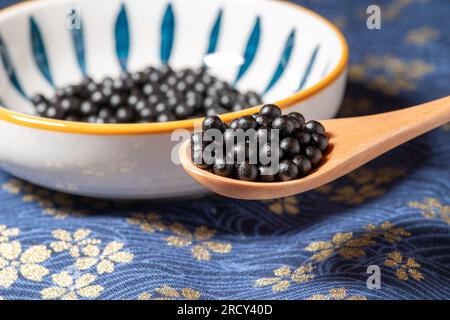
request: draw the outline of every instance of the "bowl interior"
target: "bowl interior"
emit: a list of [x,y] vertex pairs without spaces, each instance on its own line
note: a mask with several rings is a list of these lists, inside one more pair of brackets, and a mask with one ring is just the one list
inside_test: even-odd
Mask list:
[[109,0],[45,0],[35,1],[4,10],[0,14],[0,104],[13,110],[33,114],[33,108],[28,98],[37,93],[52,95],[56,87],[78,82],[87,74],[98,81],[105,76],[117,76],[123,70],[137,71],[149,65],[169,63],[175,68],[208,65],[216,75],[235,84],[240,89],[257,91],[262,94],[264,101],[276,101],[317,84],[337,67],[344,54],[343,44],[335,30],[322,18],[297,6],[262,0]]

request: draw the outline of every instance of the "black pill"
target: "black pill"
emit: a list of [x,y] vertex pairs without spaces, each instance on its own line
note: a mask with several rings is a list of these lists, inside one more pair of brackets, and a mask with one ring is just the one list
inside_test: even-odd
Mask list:
[[277,171],[273,169],[269,166],[259,166],[259,179],[264,182],[271,182],[275,181],[277,173]]
[[300,144],[297,139],[290,137],[285,137],[287,138],[283,138],[280,142],[280,147],[283,152],[284,156],[288,158],[291,158],[296,155],[300,154]]
[[255,118],[255,120],[257,123],[259,127],[266,128],[270,128],[272,124],[272,118],[266,115],[262,114],[258,114]]
[[304,175],[305,175],[311,171],[312,165],[308,157],[302,155],[298,155],[294,157],[293,158],[292,160],[299,170],[299,174],[303,176]]
[[169,112],[163,112],[157,116],[157,122],[164,122],[175,121],[176,119],[175,115],[173,113]]
[[281,116],[281,109],[277,106],[273,104],[267,104],[263,106],[260,111],[260,114],[265,115],[273,119],[277,118]]
[[295,131],[295,127],[294,120],[290,117],[286,115],[283,115],[279,117],[274,119],[272,123],[272,128],[275,129],[279,130],[280,135],[283,137],[289,136],[290,135]]
[[208,169],[212,167],[212,164],[208,164],[204,161],[203,156],[203,151],[201,150],[193,150],[191,154],[192,162],[198,167],[202,169]]
[[241,129],[245,131],[251,129],[257,129],[258,125],[256,121],[252,116],[248,115],[249,116],[244,116],[238,119],[237,125],[237,129]]
[[303,115],[297,112],[293,112],[289,113],[289,116],[296,119],[301,125],[303,127],[305,123],[305,119]]
[[202,130],[205,131],[211,129],[217,129],[221,131],[223,131],[224,130],[224,126],[222,120],[217,116],[210,116],[205,118],[202,124]]
[[278,178],[282,181],[288,181],[293,179],[297,177],[299,172],[297,167],[293,161],[291,160],[284,160],[279,163]]
[[315,167],[319,165],[323,157],[322,153],[320,149],[316,147],[308,146],[305,150],[305,152],[306,156],[310,159],[312,166]]
[[226,163],[226,160],[223,158],[218,158],[217,160],[216,158],[213,167],[213,173],[220,176],[227,177],[233,174],[234,168],[234,164],[232,163]]
[[311,135],[312,143],[316,146],[323,152],[328,148],[329,142],[328,144],[328,139],[325,135],[314,133]]
[[305,130],[310,133],[325,134],[325,129],[321,123],[317,121],[313,120],[306,122],[305,126]]
[[255,165],[247,162],[237,166],[237,175],[240,180],[247,181],[253,181],[257,180],[259,173],[258,167]]
[[93,103],[89,101],[85,101],[81,104],[80,109],[80,113],[83,115],[87,116],[94,115],[96,114],[98,110],[97,106]]
[[311,140],[311,135],[310,133],[303,130],[297,130],[299,131],[295,132],[294,137],[298,140],[300,144],[306,146],[304,145],[309,145]]
[[116,121],[119,123],[129,123],[133,120],[134,114],[134,112],[132,108],[128,107],[121,107],[117,109],[115,116]]
[[34,105],[36,106],[44,102],[47,102],[46,98],[41,94],[36,94],[38,95],[33,96],[31,100]]

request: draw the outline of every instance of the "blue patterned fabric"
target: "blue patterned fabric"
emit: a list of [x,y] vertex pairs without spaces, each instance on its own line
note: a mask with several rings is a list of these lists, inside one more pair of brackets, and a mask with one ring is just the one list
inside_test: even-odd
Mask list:
[[[200,199],[163,202],[112,202],[75,197],[52,192],[17,180],[5,173],[0,174],[0,299],[285,299],[450,299],[450,123],[402,146],[331,184],[299,196],[271,201],[238,201],[212,195]],[[378,0],[382,13],[382,30],[367,30],[365,10],[372,0],[335,1],[329,0],[297,1],[323,14],[341,27],[349,43],[351,57],[348,90],[339,116],[372,114],[431,100],[449,94],[450,64],[450,3],[445,0]],[[381,289],[367,289],[367,269],[369,265],[378,265],[381,271]],[[2,0],[0,8],[15,2]]]

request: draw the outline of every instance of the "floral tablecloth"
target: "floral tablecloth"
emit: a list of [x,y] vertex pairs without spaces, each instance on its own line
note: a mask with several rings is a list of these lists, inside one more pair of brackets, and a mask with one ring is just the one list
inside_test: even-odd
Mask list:
[[[119,203],[69,196],[39,188],[0,172],[0,299],[156,299],[160,298],[179,299],[450,299],[450,125],[448,124],[398,148],[333,183],[299,196],[271,201],[238,201],[212,195],[196,200],[163,202]],[[315,10],[334,21],[344,32],[349,42],[351,57],[348,90],[339,116],[370,114],[415,104],[447,95],[450,91],[450,3],[446,0],[355,0],[349,1],[306,0],[297,2]],[[369,30],[366,26],[366,9],[371,3],[381,6],[382,30]],[[368,266],[379,266],[381,274],[380,289],[369,289],[366,283]],[[0,8],[16,2],[1,0]]]

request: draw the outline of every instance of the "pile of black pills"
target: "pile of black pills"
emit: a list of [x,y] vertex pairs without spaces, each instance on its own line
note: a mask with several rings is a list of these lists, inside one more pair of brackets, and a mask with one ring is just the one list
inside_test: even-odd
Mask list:
[[89,78],[84,79],[81,83],[57,89],[53,97],[48,98],[40,94],[33,97],[32,101],[39,116],[54,119],[95,123],[136,123],[163,122],[215,115],[239,110],[263,103],[261,97],[253,91],[242,93],[229,83],[211,75],[206,68],[173,70],[169,65],[164,65],[158,68],[149,67],[142,71],[133,73],[123,72],[117,80],[107,77],[98,83]]
[[[329,145],[324,126],[319,122],[314,120],[306,122],[302,114],[293,112],[282,116],[280,108],[272,104],[266,104],[261,109],[259,113],[234,119],[229,126],[216,116],[209,116],[203,121],[202,132],[194,133],[191,137],[191,157],[194,164],[202,169],[208,170],[217,175],[248,181],[259,181],[264,182],[287,181],[305,176],[314,168],[320,165]],[[238,135],[243,132],[247,133],[243,139],[239,140]],[[208,134],[212,132],[220,132],[221,134]]]

